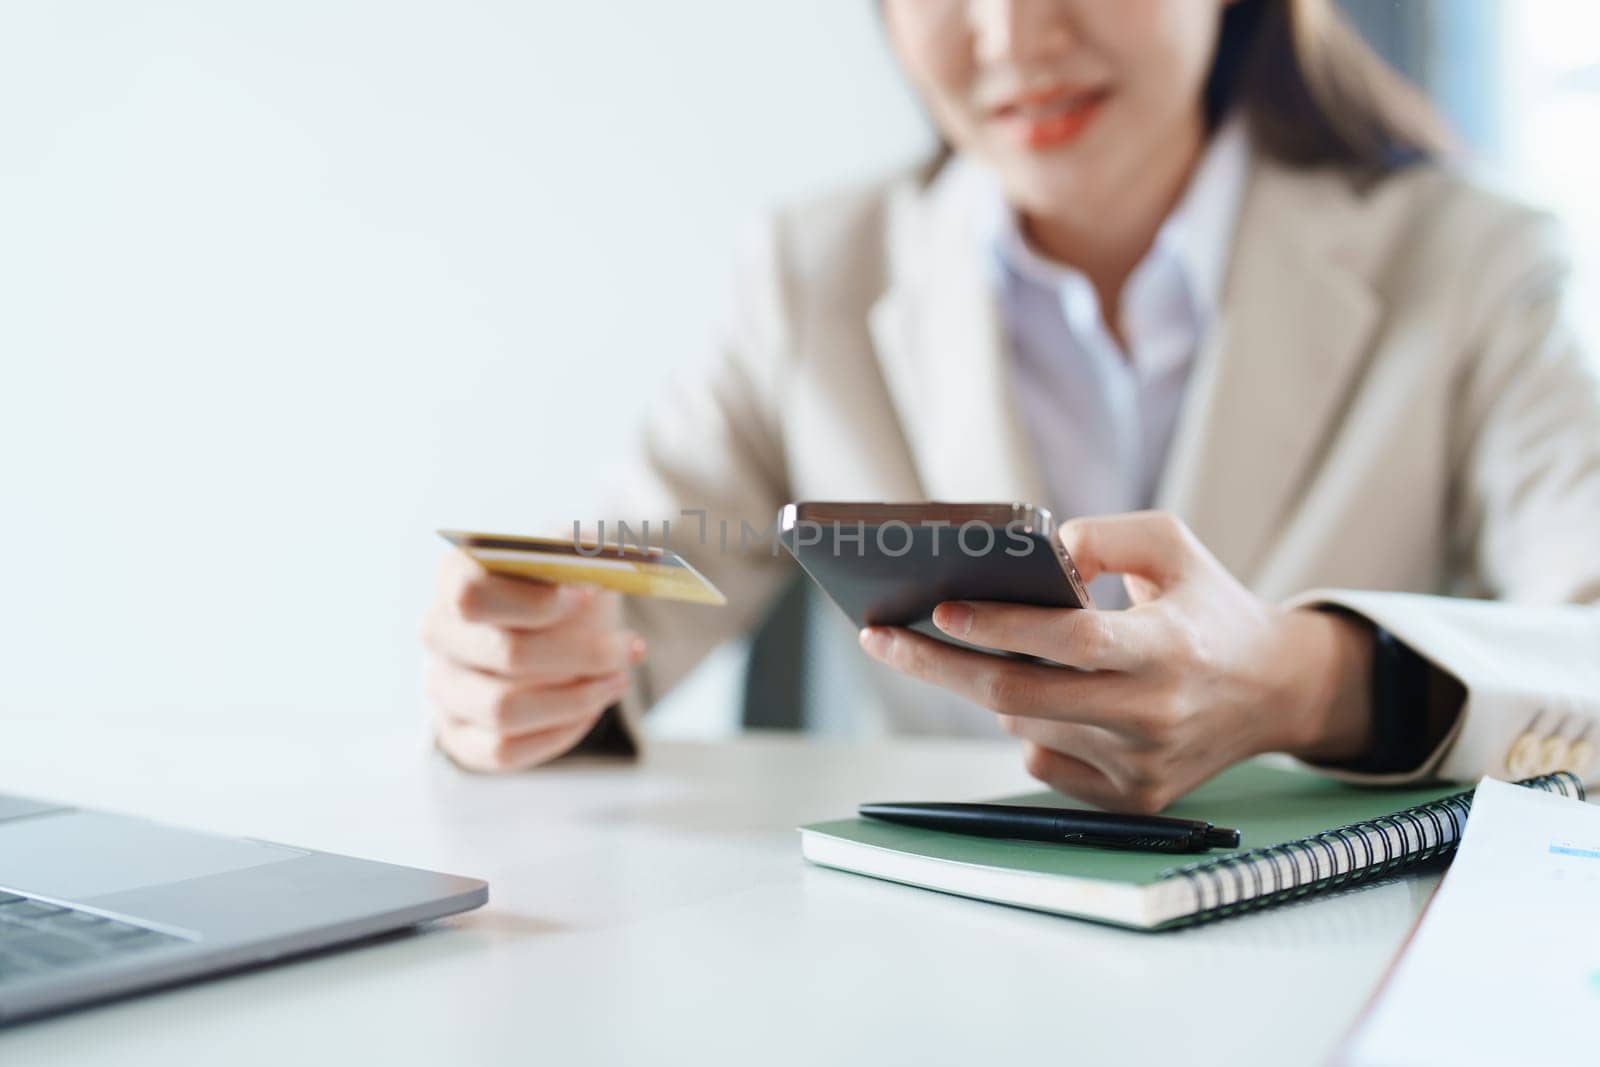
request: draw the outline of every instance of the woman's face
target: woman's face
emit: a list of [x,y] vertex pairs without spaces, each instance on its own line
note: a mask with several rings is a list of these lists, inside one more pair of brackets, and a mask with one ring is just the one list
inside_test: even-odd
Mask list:
[[1025,211],[1044,215],[1100,219],[1115,211],[1117,197],[1182,180],[1204,135],[1202,95],[1226,0],[885,0],[885,12],[894,49],[951,147],[986,163],[998,173],[1012,201]]

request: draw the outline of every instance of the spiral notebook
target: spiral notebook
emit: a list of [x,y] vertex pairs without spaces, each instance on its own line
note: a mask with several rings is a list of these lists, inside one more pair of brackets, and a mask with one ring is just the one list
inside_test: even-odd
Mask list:
[[[1473,792],[1453,785],[1391,789],[1358,788],[1310,774],[1253,762],[1231,768],[1163,813],[1241,829],[1242,848],[1209,852],[1186,862],[1171,854],[1095,849],[950,834],[858,818],[802,826],[802,854],[812,863],[947,893],[1144,930],[1163,929],[1207,920],[1389,875],[1453,851],[1465,826]],[[1584,790],[1576,776],[1562,771],[1516,784],[1583,799]],[[1006,797],[1000,803],[1076,806],[1055,793]]]

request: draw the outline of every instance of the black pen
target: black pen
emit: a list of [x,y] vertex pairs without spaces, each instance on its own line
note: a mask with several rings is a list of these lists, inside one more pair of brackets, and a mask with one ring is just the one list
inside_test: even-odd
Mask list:
[[1238,830],[1218,828],[1207,822],[1158,816],[1144,816],[1098,811],[976,803],[881,803],[860,805],[858,811],[861,816],[922,828],[952,833],[1103,848],[1186,853],[1206,851],[1213,848],[1238,848],[1242,837]]

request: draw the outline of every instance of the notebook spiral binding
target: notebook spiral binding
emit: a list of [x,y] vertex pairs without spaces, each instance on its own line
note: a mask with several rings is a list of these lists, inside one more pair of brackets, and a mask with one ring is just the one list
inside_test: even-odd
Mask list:
[[[1471,807],[1473,792],[1469,790],[1403,811],[1329,830],[1293,842],[1240,852],[1218,859],[1200,861],[1168,870],[1164,875],[1183,879],[1195,894],[1195,910],[1184,922],[1202,922],[1268,906],[1316,892],[1371,881],[1455,851]],[[1585,800],[1585,790],[1577,775],[1564,771],[1519,781],[1517,785]]]

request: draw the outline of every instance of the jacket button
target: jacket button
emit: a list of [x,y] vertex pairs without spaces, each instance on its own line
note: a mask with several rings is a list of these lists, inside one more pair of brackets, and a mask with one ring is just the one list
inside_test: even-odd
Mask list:
[[1549,774],[1562,770],[1572,770],[1571,744],[1562,738],[1553,736],[1545,739],[1541,745],[1539,757],[1540,769],[1537,774]]
[[1506,759],[1506,767],[1512,781],[1537,776],[1542,758],[1542,739],[1531,732],[1525,732],[1514,741]]
[[1579,740],[1571,745],[1569,757],[1569,765],[1571,770],[1581,778],[1588,776],[1594,767],[1596,747],[1593,742],[1586,740]]

